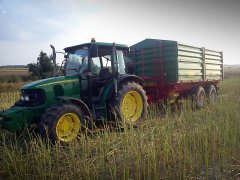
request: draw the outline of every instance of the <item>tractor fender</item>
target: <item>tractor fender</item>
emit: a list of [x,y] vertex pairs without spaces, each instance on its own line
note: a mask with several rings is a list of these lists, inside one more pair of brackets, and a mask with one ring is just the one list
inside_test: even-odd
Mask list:
[[91,115],[90,111],[88,107],[84,102],[79,99],[66,96],[59,96],[58,95],[57,100],[70,102],[75,104],[79,106],[83,112],[85,117],[91,117]]
[[[114,85],[113,81],[110,81],[104,88],[101,94],[101,102],[106,102],[104,101],[108,100],[112,98],[111,94],[112,95],[114,91]],[[143,79],[135,75],[125,74],[123,75],[121,75],[119,79],[119,84],[122,84],[126,82],[133,81],[138,83],[142,86],[144,81]]]
[[143,85],[144,80],[141,78],[135,75],[127,74],[123,74],[125,75],[121,75],[119,79],[120,84],[123,84],[121,83],[132,81],[137,82],[141,85]]

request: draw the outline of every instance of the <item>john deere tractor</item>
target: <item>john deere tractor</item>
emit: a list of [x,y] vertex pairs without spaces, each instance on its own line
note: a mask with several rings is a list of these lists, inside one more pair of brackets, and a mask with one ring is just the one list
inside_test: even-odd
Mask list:
[[[36,81],[21,87],[21,96],[19,101],[14,104],[10,109],[0,113],[1,124],[2,128],[11,131],[21,131],[32,126],[36,127],[41,136],[48,136],[51,141],[59,141],[65,143],[74,140],[89,121],[116,121],[116,119],[131,124],[138,124],[147,111],[147,99],[144,91],[141,86],[143,81],[140,77],[125,73],[124,52],[129,50],[127,46],[113,43],[104,43],[93,41],[92,42],[65,48],[64,75]],[[53,62],[56,62],[55,58],[56,56],[55,49],[52,45],[53,53]]]

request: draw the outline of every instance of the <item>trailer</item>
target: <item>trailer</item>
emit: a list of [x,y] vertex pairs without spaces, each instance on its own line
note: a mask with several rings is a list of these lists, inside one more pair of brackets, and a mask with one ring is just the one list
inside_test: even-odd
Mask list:
[[206,100],[206,96],[210,101],[214,101],[217,97],[219,89],[218,83],[223,80],[223,53],[218,51],[207,49],[204,47],[197,47],[188,45],[174,41],[154,39],[146,39],[131,46],[129,51],[125,53],[126,59],[125,57],[126,68],[128,72],[136,75],[142,78],[144,81],[143,87],[148,98],[148,102],[168,101],[170,103],[178,102],[181,98],[192,97],[196,102],[197,107],[202,107]]

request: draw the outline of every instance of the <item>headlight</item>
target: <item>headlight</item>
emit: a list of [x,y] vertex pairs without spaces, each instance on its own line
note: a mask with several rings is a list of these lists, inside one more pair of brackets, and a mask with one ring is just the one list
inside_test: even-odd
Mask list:
[[21,101],[29,101],[30,100],[29,95],[25,94],[22,94],[21,97]]
[[44,104],[46,99],[45,96],[45,92],[43,90],[39,89],[24,89],[22,90],[21,91],[20,100],[17,104],[16,102],[16,106],[23,106],[32,107],[39,106]]

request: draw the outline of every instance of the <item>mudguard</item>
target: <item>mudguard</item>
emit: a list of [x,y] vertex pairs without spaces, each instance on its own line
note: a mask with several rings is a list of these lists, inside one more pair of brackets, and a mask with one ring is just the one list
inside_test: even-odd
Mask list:
[[[111,98],[113,93],[114,93],[114,84],[112,79],[111,81],[106,84],[108,85],[105,85],[102,91],[101,96],[101,102],[105,102]],[[139,83],[141,85],[143,85],[144,80],[141,78],[135,75],[127,74],[123,74],[125,75],[120,75],[119,82],[119,84],[121,84],[125,82],[133,81]]]
[[59,96],[58,95],[57,100],[61,100],[71,102],[81,107],[81,109],[83,112],[85,117],[91,117],[91,115],[90,111],[88,107],[84,102],[79,99],[66,96]]

